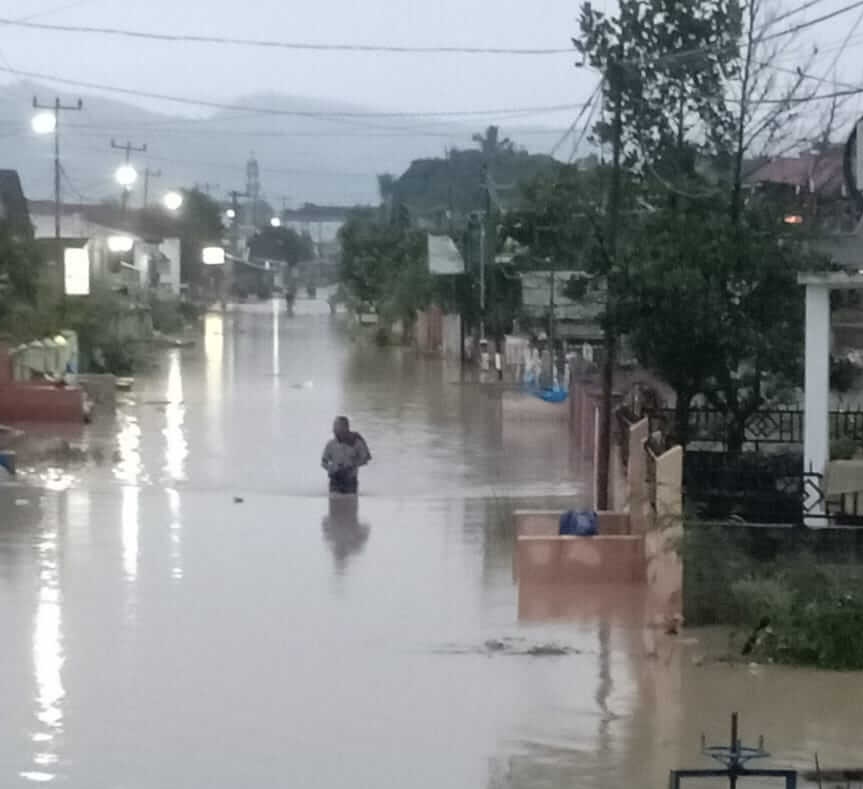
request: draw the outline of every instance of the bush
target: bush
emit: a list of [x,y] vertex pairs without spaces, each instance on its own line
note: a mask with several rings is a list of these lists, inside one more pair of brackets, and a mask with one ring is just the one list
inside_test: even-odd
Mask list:
[[713,528],[688,524],[683,543],[685,619],[691,625],[724,625],[754,629],[749,659],[843,670],[863,669],[863,643],[858,636],[863,630],[863,572],[853,560],[846,543],[826,542],[802,530],[780,529]]
[[149,302],[154,330],[166,334],[174,334],[182,331],[185,324],[180,301],[176,299],[168,299],[152,296]]

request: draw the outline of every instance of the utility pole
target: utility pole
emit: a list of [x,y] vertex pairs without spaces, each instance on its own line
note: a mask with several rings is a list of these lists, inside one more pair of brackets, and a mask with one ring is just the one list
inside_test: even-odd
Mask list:
[[233,288],[234,272],[234,258],[239,257],[239,232],[240,214],[239,199],[245,197],[249,197],[249,193],[236,190],[231,190],[229,194],[231,201],[232,216],[231,223],[231,254],[226,260],[222,303],[224,309],[230,297]]
[[163,174],[161,170],[152,170],[147,166],[144,171],[143,207],[146,209],[148,205],[149,191],[149,186],[150,178],[160,178]]
[[[132,152],[147,153],[147,145],[135,146],[129,141],[122,145],[118,144],[113,138],[111,141],[111,148],[115,150],[121,150],[125,152],[125,165],[129,166]],[[128,194],[132,185],[123,185],[123,189],[121,197],[122,212],[125,218],[128,205]]]
[[62,245],[61,220],[62,210],[61,177],[60,148],[60,116],[63,111],[82,111],[83,103],[80,97],[75,105],[63,105],[58,96],[52,104],[41,104],[34,95],[32,108],[53,112],[54,120],[53,126],[54,142],[54,192],[55,214],[55,237],[57,266],[64,266],[64,257]]
[[623,39],[620,39],[614,61],[609,63],[608,74],[613,100],[612,145],[612,170],[609,200],[607,237],[608,273],[606,280],[606,319],[602,376],[602,395],[597,453],[597,475],[596,510],[601,511],[609,509],[611,436],[614,378],[614,371],[616,360],[617,342],[615,321],[616,293],[615,271],[621,195],[622,120],[624,52]]
[[494,264],[496,253],[497,223],[492,192],[494,187],[490,159],[488,156],[483,166],[484,210],[481,224],[480,247],[480,301],[481,323],[481,339],[485,339],[485,326],[487,293],[489,283],[486,278],[486,267]]
[[209,183],[210,182],[198,183],[196,182],[195,186],[195,190],[202,192],[208,197],[210,197],[213,190],[218,190],[220,185]]

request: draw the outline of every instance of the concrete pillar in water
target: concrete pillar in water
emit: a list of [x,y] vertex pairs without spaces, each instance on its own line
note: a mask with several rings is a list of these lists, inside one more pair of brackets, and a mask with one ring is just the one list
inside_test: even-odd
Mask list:
[[[825,475],[830,456],[829,442],[830,338],[830,290],[829,285],[811,282],[806,284],[805,385],[804,416],[804,472]],[[807,526],[825,526],[825,508],[823,496],[818,490],[823,490],[823,479],[809,478],[804,484],[806,522]]]

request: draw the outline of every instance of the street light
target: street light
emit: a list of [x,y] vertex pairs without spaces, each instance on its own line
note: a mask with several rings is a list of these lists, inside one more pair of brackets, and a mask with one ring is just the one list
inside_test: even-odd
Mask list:
[[234,220],[236,217],[236,211],[232,208],[228,208],[225,213],[226,217],[230,220]]
[[108,248],[113,253],[127,253],[132,250],[134,243],[134,239],[130,236],[118,235],[108,237]]
[[224,249],[221,247],[212,246],[203,248],[202,253],[202,262],[206,265],[224,265],[226,261],[226,257]]
[[184,200],[183,195],[175,190],[164,195],[163,200],[163,204],[168,211],[172,212],[176,212],[182,207]]
[[33,117],[31,123],[33,131],[37,134],[42,135],[53,134],[57,127],[57,118],[55,113],[50,111],[45,111],[37,114]]
[[120,185],[126,189],[130,189],[133,184],[137,181],[138,174],[135,168],[129,164],[125,164],[116,169],[115,176],[116,180]]
[[270,223],[271,227],[275,228],[279,228],[281,225],[281,219],[275,216],[271,218]]

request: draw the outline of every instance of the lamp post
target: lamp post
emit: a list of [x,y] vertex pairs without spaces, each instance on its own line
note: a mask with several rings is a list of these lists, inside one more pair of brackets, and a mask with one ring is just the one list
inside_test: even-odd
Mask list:
[[183,196],[180,192],[172,191],[165,194],[162,199],[162,202],[165,209],[172,213],[179,211],[184,202]]
[[121,150],[125,152],[125,162],[116,171],[115,176],[117,181],[123,188],[121,197],[122,211],[125,218],[127,210],[129,192],[132,185],[138,180],[138,174],[134,167],[130,164],[131,152],[136,152],[147,153],[147,144],[137,147],[128,141],[122,145],[118,144],[112,138],[111,143],[111,148],[117,150]]
[[33,102],[33,108],[40,111],[32,118],[32,128],[35,133],[41,135],[54,134],[54,191],[55,213],[55,235],[57,266],[64,265],[61,235],[61,217],[62,209],[60,147],[59,120],[62,111],[80,111],[83,107],[83,103],[80,98],[75,105],[64,105],[57,97],[52,105],[41,104],[35,96]]

